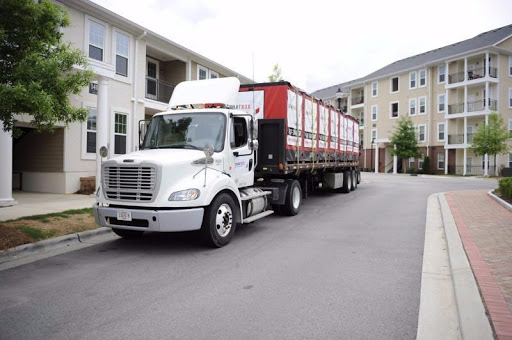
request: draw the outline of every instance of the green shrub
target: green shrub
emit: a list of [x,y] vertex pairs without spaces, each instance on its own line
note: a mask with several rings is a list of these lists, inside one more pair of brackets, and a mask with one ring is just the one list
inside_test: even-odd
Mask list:
[[430,159],[427,155],[426,157],[424,157],[422,168],[422,173],[427,174],[431,173],[430,172]]
[[498,185],[498,192],[503,196],[507,198],[512,199],[512,177],[507,177],[509,178],[506,178],[499,180]]

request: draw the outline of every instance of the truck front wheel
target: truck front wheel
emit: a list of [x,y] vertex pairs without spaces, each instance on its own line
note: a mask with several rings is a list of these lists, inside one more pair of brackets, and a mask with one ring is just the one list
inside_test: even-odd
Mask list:
[[289,216],[294,216],[298,214],[300,210],[300,207],[302,199],[302,192],[300,184],[297,180],[291,180],[288,184],[288,188],[286,194],[285,204],[283,207],[284,213]]
[[223,193],[215,198],[205,212],[201,229],[202,239],[204,243],[210,246],[219,248],[228,244],[232,238],[238,222],[237,206],[230,195]]

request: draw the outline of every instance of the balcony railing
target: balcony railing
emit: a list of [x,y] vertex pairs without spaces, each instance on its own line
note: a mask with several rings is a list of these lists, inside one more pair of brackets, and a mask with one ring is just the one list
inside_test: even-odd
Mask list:
[[175,86],[167,82],[149,77],[146,77],[146,93],[145,97],[149,99],[155,100],[161,102],[168,103],[175,87]]
[[[464,107],[464,103],[448,105],[448,114],[456,114],[466,112],[476,112],[485,110],[485,100],[478,100],[480,101],[467,102],[466,110]],[[494,111],[497,110],[497,100],[489,99],[488,101],[488,105],[487,109]]]
[[[466,75],[464,71],[455,73],[449,74],[448,79],[448,83],[451,84],[461,82],[465,80],[466,79],[468,80],[472,80],[481,78],[486,76],[486,68],[482,67],[481,68],[477,68],[472,70],[467,71],[467,75],[465,79],[465,76]],[[497,68],[495,67],[490,67],[488,68],[489,76],[493,78],[497,78]]]
[[[483,175],[484,173],[484,168],[482,165],[476,166],[472,166],[466,165],[466,175]],[[448,166],[448,173],[451,174],[463,175],[464,166],[462,165],[458,165],[456,166]],[[494,166],[489,165],[488,170],[488,174],[494,174],[495,172],[495,166],[493,165]]]
[[361,96],[357,97],[352,97],[351,101],[351,105],[356,105],[363,104],[364,102],[364,96]]
[[[464,134],[451,134],[449,135],[448,136],[448,143],[449,145],[460,144],[464,144]],[[468,133],[467,136],[467,142],[468,144],[472,143],[473,133]]]

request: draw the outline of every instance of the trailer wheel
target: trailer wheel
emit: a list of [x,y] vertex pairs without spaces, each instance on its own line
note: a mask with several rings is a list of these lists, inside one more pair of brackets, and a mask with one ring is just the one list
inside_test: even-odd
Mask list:
[[302,200],[302,192],[300,184],[297,180],[293,180],[289,182],[289,183],[286,195],[285,205],[282,208],[284,214],[290,216],[294,216],[299,213]]
[[360,184],[361,180],[361,172],[360,170],[356,170],[357,178],[357,184]]
[[355,191],[353,190],[357,189],[357,172],[355,170],[351,170],[352,185],[351,190],[351,191]]
[[215,198],[205,212],[201,229],[202,241],[208,246],[220,248],[228,244],[231,240],[234,234],[238,220],[238,209],[232,197],[228,194],[222,193]]
[[112,228],[112,231],[117,235],[125,239],[134,239],[139,238],[143,235],[144,231],[133,230],[129,230],[114,228]]
[[343,184],[341,188],[337,189],[337,192],[344,193],[348,193],[350,192],[351,184],[351,180],[350,171],[346,170],[344,171],[343,172]]

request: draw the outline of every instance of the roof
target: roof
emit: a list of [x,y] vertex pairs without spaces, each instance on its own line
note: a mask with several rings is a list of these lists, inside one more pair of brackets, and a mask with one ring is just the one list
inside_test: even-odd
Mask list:
[[407,70],[442,61],[455,56],[477,50],[494,46],[512,35],[512,25],[506,26],[482,33],[472,38],[413,56],[396,61],[366,76],[349,82],[336,85],[313,92],[313,95],[320,98],[326,98],[335,96],[338,86],[347,86],[347,84],[356,84],[390,75],[399,73]]

